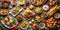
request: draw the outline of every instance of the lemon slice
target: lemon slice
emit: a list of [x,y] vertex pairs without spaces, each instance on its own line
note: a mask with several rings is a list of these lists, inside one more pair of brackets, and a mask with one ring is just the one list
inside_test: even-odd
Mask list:
[[19,4],[22,5],[26,2],[24,1],[20,1]]

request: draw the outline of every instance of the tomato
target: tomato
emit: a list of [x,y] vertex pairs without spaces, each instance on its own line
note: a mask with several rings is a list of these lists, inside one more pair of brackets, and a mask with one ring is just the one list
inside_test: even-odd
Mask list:
[[60,22],[57,23],[60,25]]
[[28,7],[24,5],[23,8],[26,9]]

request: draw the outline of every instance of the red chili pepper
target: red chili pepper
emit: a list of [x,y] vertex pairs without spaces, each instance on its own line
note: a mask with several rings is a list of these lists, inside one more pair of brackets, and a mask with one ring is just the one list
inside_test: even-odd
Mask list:
[[18,28],[18,26],[16,26],[11,30],[17,30]]

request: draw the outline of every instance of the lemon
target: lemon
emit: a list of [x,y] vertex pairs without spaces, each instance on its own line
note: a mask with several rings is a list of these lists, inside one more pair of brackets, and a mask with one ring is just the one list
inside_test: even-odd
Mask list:
[[20,1],[19,4],[22,5],[26,2],[24,1]]

